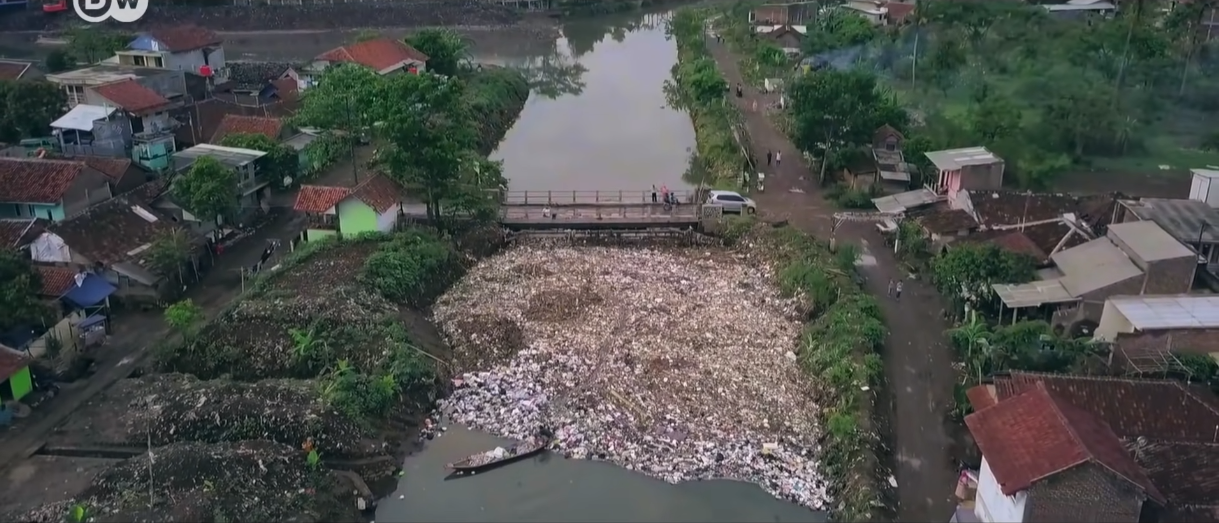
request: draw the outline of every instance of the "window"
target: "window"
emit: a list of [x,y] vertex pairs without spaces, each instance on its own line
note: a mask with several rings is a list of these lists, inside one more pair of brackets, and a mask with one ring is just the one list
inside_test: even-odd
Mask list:
[[28,215],[30,217],[37,217],[36,210],[34,205],[27,205]]
[[897,139],[893,136],[889,136],[885,141],[885,149],[891,152],[896,151],[897,147]]
[[737,202],[744,202],[744,198],[734,195],[719,195],[716,199],[720,201]]
[[132,58],[134,66],[144,67],[148,66],[147,65],[147,57],[140,55],[134,55]]
[[151,60],[152,67],[159,68],[164,68],[164,61],[162,57],[152,57]]

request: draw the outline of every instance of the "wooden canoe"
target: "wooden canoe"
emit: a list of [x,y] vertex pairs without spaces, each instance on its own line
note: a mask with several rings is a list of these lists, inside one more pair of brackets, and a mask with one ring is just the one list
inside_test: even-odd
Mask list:
[[503,455],[497,456],[490,452],[484,452],[472,455],[460,461],[448,464],[447,468],[455,472],[462,473],[476,472],[528,458],[547,449],[551,440],[548,436],[537,436],[529,440],[520,442],[507,449]]

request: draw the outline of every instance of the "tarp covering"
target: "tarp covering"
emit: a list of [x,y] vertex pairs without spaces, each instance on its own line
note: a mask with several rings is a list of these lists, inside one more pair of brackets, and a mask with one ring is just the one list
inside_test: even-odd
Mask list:
[[96,306],[101,303],[113,293],[116,291],[116,287],[108,282],[102,277],[95,274],[87,274],[83,279],[79,285],[75,285],[65,294],[63,298],[75,306],[83,308]]
[[51,126],[58,129],[68,129],[82,131],[93,131],[93,121],[106,118],[111,114],[115,112],[115,108],[97,106],[85,104],[78,104],[67,113],[52,123]]

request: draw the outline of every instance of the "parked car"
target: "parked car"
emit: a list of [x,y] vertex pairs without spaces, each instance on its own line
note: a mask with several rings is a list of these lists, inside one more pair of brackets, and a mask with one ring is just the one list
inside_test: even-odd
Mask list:
[[755,201],[736,192],[719,190],[714,190],[709,192],[705,204],[722,205],[725,213],[755,214],[757,210]]

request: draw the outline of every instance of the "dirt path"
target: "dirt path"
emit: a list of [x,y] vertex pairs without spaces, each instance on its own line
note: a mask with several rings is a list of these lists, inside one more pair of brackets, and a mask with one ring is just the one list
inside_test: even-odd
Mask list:
[[[943,521],[950,517],[954,507],[952,499],[958,472],[950,453],[951,441],[945,427],[946,413],[952,403],[952,387],[955,377],[951,367],[951,353],[943,334],[947,328],[938,294],[927,283],[907,280],[901,302],[886,296],[889,281],[907,277],[871,224],[845,224],[836,233],[841,240],[860,244],[864,251],[864,272],[868,279],[868,290],[879,298],[890,333],[884,348],[884,359],[892,397],[891,425],[896,449],[895,474],[898,484],[898,521]],[[768,219],[786,219],[792,225],[823,238],[828,237],[834,211],[832,204],[824,200],[815,182],[816,173],[811,173],[794,145],[763,114],[764,104],[772,99],[743,83],[737,60],[723,44],[710,41],[708,45],[722,72],[734,91],[739,82],[743,87],[744,97],[734,99],[744,114],[755,155],[764,164],[768,150],[781,152],[782,162],[777,166],[767,166],[766,192],[756,196],[762,215]]]

